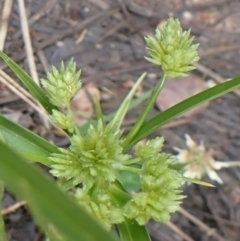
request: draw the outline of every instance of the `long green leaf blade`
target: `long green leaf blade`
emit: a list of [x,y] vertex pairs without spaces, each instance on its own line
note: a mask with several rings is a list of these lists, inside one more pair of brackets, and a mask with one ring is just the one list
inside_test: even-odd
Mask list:
[[46,165],[49,165],[49,161],[48,158],[51,153],[58,153],[59,151],[57,147],[39,136],[28,130],[11,121],[4,117],[5,116],[0,115],[0,136],[3,141],[29,160],[32,162],[40,162]]
[[66,240],[73,241],[115,241],[118,239],[106,231],[84,210],[78,205],[66,194],[61,191],[53,181],[46,177],[46,175],[35,166],[29,163],[23,158],[18,155],[6,145],[0,142],[0,150],[1,154],[0,163],[0,177],[8,188],[20,198],[27,201],[30,210],[44,231],[47,231],[52,228],[62,235]]
[[[133,100],[132,101],[130,104],[128,111],[132,110],[138,106],[144,101],[147,100],[152,93],[153,91],[153,89],[151,89],[145,92],[140,96]],[[79,129],[80,133],[84,135],[87,131],[90,125],[96,126],[97,124],[97,120],[91,120],[93,121],[89,121],[83,125],[79,127]],[[117,111],[114,111],[104,116],[105,121],[107,122],[111,121],[114,117]]]
[[50,103],[49,99],[43,91],[34,81],[22,68],[9,57],[4,53],[1,50],[0,52],[0,56],[5,62],[12,70],[18,77],[28,89],[30,92],[39,102],[45,109],[47,112],[51,114],[52,110],[53,109],[57,109],[57,107]]
[[185,100],[174,106],[159,114],[144,124],[135,136],[133,140],[130,144],[126,149],[128,150],[135,144],[139,141],[152,133],[158,129],[165,124],[184,113],[189,110],[195,107],[208,101],[212,100],[233,90],[239,87],[240,85],[240,77],[237,77],[233,79],[224,83],[218,85],[202,92],[191,97]]

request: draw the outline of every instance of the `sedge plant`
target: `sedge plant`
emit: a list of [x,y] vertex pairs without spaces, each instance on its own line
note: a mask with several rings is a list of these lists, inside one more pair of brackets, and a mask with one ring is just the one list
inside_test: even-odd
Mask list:
[[[145,58],[154,64],[161,66],[163,73],[162,77],[154,89],[143,111],[130,131],[124,137],[121,125],[130,105],[137,87],[144,81],[146,73],[141,75],[111,120],[107,122],[100,105],[96,100],[97,119],[84,130],[76,125],[70,103],[81,87],[81,70],[76,70],[76,63],[72,60],[65,66],[63,62],[59,70],[54,67],[41,82],[42,89],[38,87],[26,73],[12,60],[5,54],[0,51],[0,56],[22,81],[32,94],[46,110],[53,124],[64,131],[68,135],[71,145],[67,148],[59,148],[25,129],[0,116],[0,132],[1,140],[0,147],[2,158],[0,162],[0,178],[11,191],[21,198],[26,200],[30,210],[50,241],[91,241],[96,240],[147,241],[151,240],[144,225],[151,219],[161,222],[168,222],[172,213],[178,210],[183,199],[182,186],[185,181],[208,185],[198,180],[192,180],[182,175],[182,170],[176,167],[174,157],[162,151],[164,141],[164,137],[158,137],[148,140],[145,145],[135,145],[141,140],[149,135],[166,123],[192,108],[226,93],[240,86],[240,78],[236,78],[198,94],[161,113],[147,121],[147,117],[166,82],[168,77],[180,77],[185,76],[195,68],[191,65],[200,59],[197,52],[198,44],[194,44],[189,30],[183,31],[178,20],[171,17],[161,29],[157,29],[155,35],[145,37],[149,57]],[[128,192],[124,179],[126,173],[138,179],[138,189],[134,192]],[[51,175],[55,178],[55,182],[28,162],[39,162],[49,167]],[[128,151],[133,148],[133,152]]]

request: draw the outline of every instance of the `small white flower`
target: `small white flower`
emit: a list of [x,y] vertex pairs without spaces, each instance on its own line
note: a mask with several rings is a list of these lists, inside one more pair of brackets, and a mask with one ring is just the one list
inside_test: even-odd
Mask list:
[[213,151],[211,150],[207,151],[205,147],[204,148],[204,144],[202,141],[199,146],[194,142],[188,134],[185,134],[186,144],[188,148],[189,149],[180,149],[176,147],[174,149],[179,153],[174,157],[178,160],[177,161],[185,165],[183,168],[183,176],[187,177],[188,178],[201,180],[202,177],[206,175],[212,180],[218,182],[219,184],[223,184],[223,182],[221,178],[220,178],[215,170],[219,170],[223,168],[234,166],[240,166],[240,165],[239,161],[229,162],[220,162],[215,160],[213,156]]

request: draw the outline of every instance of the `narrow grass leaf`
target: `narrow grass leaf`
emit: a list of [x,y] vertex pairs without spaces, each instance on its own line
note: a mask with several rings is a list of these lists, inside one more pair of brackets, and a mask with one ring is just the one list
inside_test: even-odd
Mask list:
[[20,198],[26,200],[31,212],[43,230],[47,232],[49,229],[53,229],[62,236],[65,240],[78,241],[97,241],[101,240],[108,241],[117,241],[117,238],[103,229],[97,221],[96,221],[72,199],[58,188],[56,184],[35,166],[29,163],[23,158],[18,155],[6,145],[0,141],[0,150],[1,154],[0,163],[0,177],[8,188]]
[[57,109],[57,107],[50,103],[49,99],[48,98],[44,92],[34,81],[18,64],[14,62],[11,58],[1,51],[0,52],[0,56],[11,69],[18,77],[28,89],[32,95],[33,95],[45,109],[50,115],[53,109]]
[[30,162],[39,162],[47,165],[51,164],[48,158],[51,153],[55,153],[59,152],[58,148],[54,145],[37,135],[23,127],[22,127],[15,123],[0,115],[0,133],[2,141],[13,148],[23,156],[27,158]]
[[202,92],[191,97],[185,100],[174,106],[159,114],[145,123],[140,129],[133,139],[133,140],[125,149],[125,151],[129,150],[135,144],[139,141],[151,134],[153,133],[162,126],[177,117],[191,109],[208,101],[210,101],[231,91],[239,87],[240,87],[240,77],[237,77],[233,79],[224,83],[218,85]]
[[[142,103],[149,98],[153,91],[153,89],[151,89],[145,92],[140,96],[135,99],[132,100],[129,106],[128,113],[131,109],[132,110],[138,106]],[[79,129],[80,133],[84,135],[87,131],[90,125],[96,126],[97,122],[96,120],[92,120],[79,127]],[[111,121],[114,117],[117,111],[114,111],[104,116],[105,121],[107,122]]]
[[143,81],[146,75],[146,73],[143,73],[138,79],[125,98],[117,111],[113,119],[112,124],[118,123],[118,127],[120,127],[125,116],[128,110],[132,99],[138,88]]

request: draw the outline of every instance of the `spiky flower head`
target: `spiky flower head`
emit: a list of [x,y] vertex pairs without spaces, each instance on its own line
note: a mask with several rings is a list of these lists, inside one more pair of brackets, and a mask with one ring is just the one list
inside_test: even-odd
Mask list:
[[146,224],[149,220],[151,218],[161,222],[167,222],[170,218],[170,214],[175,211],[179,209],[180,202],[184,197],[181,193],[181,187],[183,180],[182,176],[177,171],[170,168],[170,164],[174,161],[168,154],[164,153],[159,153],[162,147],[163,142],[163,138],[157,138],[150,141],[144,146],[136,148],[136,152],[137,156],[141,158],[143,163],[142,170],[142,174],[140,175],[142,192],[134,195],[132,199],[128,202],[124,208],[125,215],[132,220],[134,218],[141,225]]
[[71,145],[69,150],[61,150],[63,154],[53,154],[50,158],[53,164],[51,172],[53,175],[67,179],[71,179],[75,185],[82,183],[87,190],[96,182],[101,183],[104,187],[105,183],[110,183],[116,180],[119,166],[121,166],[121,162],[126,159],[127,155],[122,154],[122,150],[120,137],[123,133],[116,126],[110,123],[105,127],[100,119],[96,127],[90,126],[86,135],[85,136],[75,135],[71,139]]
[[213,156],[213,151],[211,150],[207,151],[202,141],[199,146],[192,140],[190,136],[186,134],[185,136],[188,149],[184,149],[174,148],[178,153],[179,154],[174,157],[178,160],[177,161],[184,164],[183,169],[183,175],[188,178],[201,180],[207,174],[210,179],[219,183],[222,184],[223,182],[215,170],[218,170],[224,167],[229,167],[229,164],[227,163],[216,161]]
[[52,72],[48,72],[47,75],[47,80],[43,79],[42,78],[41,83],[44,88],[45,89],[51,103],[59,107],[66,107],[68,106],[70,101],[77,93],[81,87],[80,74],[81,76],[81,70],[77,71],[76,70],[76,63],[71,59],[72,60],[68,63],[67,67],[65,67],[63,62],[61,63],[61,67],[59,72],[53,65],[52,70]]
[[121,223],[124,219],[123,213],[120,207],[117,207],[113,202],[111,198],[105,190],[98,190],[95,194],[94,191],[89,195],[86,190],[81,189],[77,189],[75,196],[80,205],[84,206],[88,212],[94,216],[97,220],[101,220],[101,222],[100,222],[106,229],[110,230],[111,226],[115,224]]
[[186,76],[189,71],[190,71],[196,68],[189,65],[199,60],[198,52],[197,51],[199,44],[192,44],[194,37],[190,38],[190,30],[186,31],[182,30],[179,20],[177,19],[170,18],[163,27],[162,29],[157,28],[154,36],[149,36],[145,37],[147,45],[147,50],[151,58],[146,57],[147,60],[157,65],[161,65],[163,70],[167,76],[171,77],[175,77]]
[[65,114],[61,112],[56,110],[52,110],[52,114],[50,116],[51,121],[58,127],[62,129],[67,130],[71,133],[73,133],[75,129],[76,124],[75,121],[73,113],[70,111],[66,114]]

